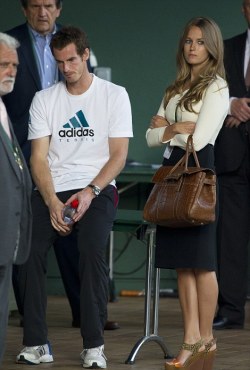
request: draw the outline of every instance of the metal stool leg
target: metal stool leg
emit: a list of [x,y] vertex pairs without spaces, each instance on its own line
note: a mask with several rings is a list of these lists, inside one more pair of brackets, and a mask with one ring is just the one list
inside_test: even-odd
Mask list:
[[134,346],[125,362],[127,364],[132,364],[135,362],[135,358],[139,350],[143,344],[150,341],[154,341],[159,344],[162,349],[164,353],[164,358],[168,358],[173,357],[169,353],[165,344],[162,338],[158,336],[158,319],[159,297],[159,293],[160,273],[159,269],[155,269],[155,273],[153,295],[153,325],[154,327],[152,335],[150,332],[151,300],[152,284],[153,277],[154,249],[154,238],[155,230],[151,229],[149,232],[147,244],[147,262],[146,273],[145,296],[144,321],[144,336],[140,338]]
[[170,353],[165,344],[163,338],[158,335],[158,326],[159,306],[159,300],[160,280],[160,270],[159,268],[155,268],[154,282],[153,299],[153,332],[150,337],[152,341],[153,340],[159,344],[162,349],[164,354],[164,358],[171,358],[173,357]]

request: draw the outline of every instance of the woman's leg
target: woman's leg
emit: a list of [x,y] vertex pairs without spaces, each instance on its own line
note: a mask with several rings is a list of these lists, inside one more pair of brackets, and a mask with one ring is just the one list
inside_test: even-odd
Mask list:
[[[199,323],[199,298],[197,292],[197,288],[196,275],[194,270],[188,269],[178,269],[177,271],[179,299],[182,312],[183,321],[184,327],[184,342],[188,344],[193,344],[198,342],[201,338]],[[183,349],[182,348],[177,357],[177,361],[184,363],[189,356],[190,358],[190,351]],[[203,345],[200,349],[201,350],[205,349]]]
[[[199,324],[201,337],[203,338],[205,343],[212,339],[213,335],[212,330],[213,319],[215,314],[217,302],[218,294],[218,286],[215,271],[209,271],[197,270],[196,273],[197,290],[199,311]],[[215,345],[211,348],[214,349]]]

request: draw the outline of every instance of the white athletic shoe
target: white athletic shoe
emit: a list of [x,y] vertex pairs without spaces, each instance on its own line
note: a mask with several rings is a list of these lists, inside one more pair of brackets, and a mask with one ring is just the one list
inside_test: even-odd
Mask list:
[[16,359],[16,363],[23,364],[36,364],[53,362],[53,358],[51,350],[51,347],[49,343],[46,344],[38,346],[24,347],[22,351],[19,354]]
[[82,367],[83,365],[83,368],[97,369],[102,368],[100,369],[104,369],[107,367],[106,358],[103,351],[104,349],[104,345],[95,348],[85,349],[81,352],[80,356],[83,362]]

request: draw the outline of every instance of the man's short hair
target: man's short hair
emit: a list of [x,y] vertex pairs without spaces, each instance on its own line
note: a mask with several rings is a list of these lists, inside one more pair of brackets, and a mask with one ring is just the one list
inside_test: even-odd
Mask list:
[[[28,6],[29,0],[20,0],[22,6],[25,10]],[[55,0],[56,4],[56,6],[58,9],[62,7],[62,1],[64,0]]]
[[61,50],[67,46],[72,43],[76,45],[77,54],[81,56],[83,55],[86,48],[90,48],[87,36],[85,32],[79,28],[72,26],[67,26],[62,28],[54,34],[51,41],[50,46],[53,55],[53,49],[56,49]]

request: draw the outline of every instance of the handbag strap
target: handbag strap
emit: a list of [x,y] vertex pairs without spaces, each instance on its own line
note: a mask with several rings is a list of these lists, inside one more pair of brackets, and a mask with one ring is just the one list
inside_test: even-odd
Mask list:
[[187,141],[185,154],[181,158],[173,167],[169,173],[170,174],[174,173],[176,169],[180,166],[184,167],[183,172],[188,172],[188,159],[191,153],[192,153],[197,167],[200,168],[200,164],[198,159],[197,154],[194,148],[193,143],[193,139],[192,135],[189,135]]
[[[185,156],[185,169],[187,172],[188,160],[190,153],[192,153],[195,160],[196,166],[199,167],[200,167],[199,161],[195,150],[193,144],[193,138],[192,134],[188,136],[186,147],[186,151],[185,155],[181,159],[174,167],[178,167],[182,162],[182,161]],[[177,122],[177,113],[178,105],[177,103],[175,110],[175,122]]]
[[189,170],[188,169],[188,160],[190,153],[192,153],[196,164],[196,166],[200,168],[200,164],[195,150],[194,148],[193,141],[193,136],[191,135],[189,135],[187,141],[185,157],[185,171]]

